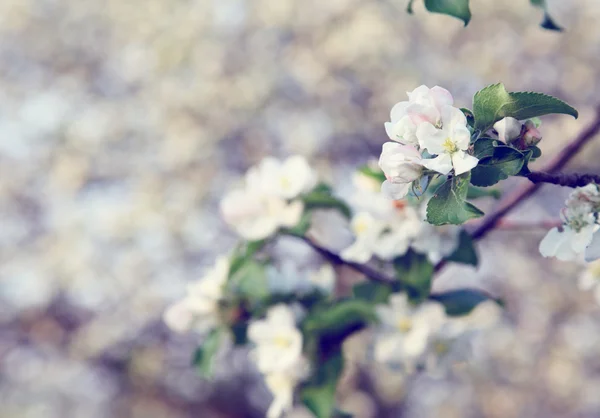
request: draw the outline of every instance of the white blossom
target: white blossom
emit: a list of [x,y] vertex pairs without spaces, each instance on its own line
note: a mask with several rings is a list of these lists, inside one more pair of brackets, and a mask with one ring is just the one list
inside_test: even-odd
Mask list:
[[336,283],[336,274],[334,268],[329,264],[323,264],[318,270],[310,272],[308,277],[310,281],[314,288],[318,289],[327,294],[330,294],[334,291]]
[[228,278],[230,263],[229,257],[223,256],[218,258],[215,264],[202,279],[188,285],[185,297],[168,308],[165,312],[163,318],[166,324],[173,330],[180,333],[187,332],[193,330],[203,334],[207,333],[214,328],[220,323],[219,312],[219,304],[223,297],[224,287]]
[[416,360],[424,353],[427,348],[430,337],[443,325],[446,317],[443,307],[438,302],[426,302],[416,306],[411,305],[405,293],[391,295],[388,305],[377,305],[376,311],[382,326],[381,334],[375,339],[374,354],[376,361],[393,365],[399,365],[411,368]]
[[299,358],[299,360],[284,370],[270,373],[265,376],[265,382],[273,396],[273,400],[266,414],[266,418],[279,418],[285,413],[290,411],[293,407],[293,399],[294,391],[299,382],[307,377],[308,371],[307,363],[304,358]]
[[292,199],[297,197],[301,194],[308,192],[315,187],[317,180],[317,176],[303,156],[291,156],[283,162],[271,157],[264,158],[259,165],[250,169],[246,176],[247,187],[252,190],[255,190],[262,194],[287,199]]
[[368,212],[359,212],[353,216],[351,223],[351,228],[356,238],[354,243],[342,251],[339,255],[345,260],[352,261],[360,263],[364,263],[370,260],[374,253],[377,240],[386,226],[385,222],[376,218]]
[[220,209],[224,220],[244,239],[253,241],[263,239],[272,235],[281,227],[293,227],[299,222],[303,212],[304,206],[301,201],[288,202],[284,199],[279,197],[263,195],[252,189],[232,190],[221,202]]
[[385,174],[387,179],[382,186],[382,190],[384,194],[393,199],[402,199],[407,195],[413,182],[422,176],[423,168],[421,154],[417,149],[409,145],[403,145],[391,142],[387,142],[383,144],[379,165]]
[[585,253],[586,260],[590,261],[600,257],[600,238],[596,233],[600,227],[596,222],[597,213],[600,200],[600,194],[596,185],[590,184],[584,187],[576,188],[570,195],[566,202],[566,206],[561,213],[563,224],[560,229],[556,227],[551,229],[539,244],[539,251],[545,257],[555,257],[560,260],[566,261],[575,259],[580,255]]
[[411,245],[414,250],[422,254],[426,254],[431,263],[436,264],[444,258],[452,254],[457,248],[459,244],[459,237],[461,229],[459,226],[451,225],[435,226],[423,221],[420,232]]
[[288,306],[284,304],[280,304],[270,308],[265,319],[256,321],[250,324],[248,328],[248,339],[255,344],[251,356],[256,362],[258,370],[264,374],[276,373],[285,371],[297,364],[302,354],[302,344],[303,340],[301,332],[296,326],[296,317],[293,310]]
[[448,91],[438,86],[436,86],[430,89],[423,85],[408,93],[409,100],[397,103],[392,109],[390,113],[391,122],[386,122],[384,126],[390,139],[405,144],[418,145],[416,134],[418,126],[424,122],[428,122],[436,126],[440,124],[441,109],[444,105],[453,105],[453,97]]
[[470,133],[467,127],[467,121],[465,116],[460,109],[449,106],[444,106],[441,111],[441,115],[442,126],[439,128],[428,122],[422,123],[418,128],[416,133],[421,149],[425,149],[431,154],[436,155],[436,157],[429,159],[423,159],[422,163],[425,167],[445,175],[449,173],[453,168],[455,174],[458,175],[469,171],[478,164],[478,159],[466,152],[468,150],[470,142]]

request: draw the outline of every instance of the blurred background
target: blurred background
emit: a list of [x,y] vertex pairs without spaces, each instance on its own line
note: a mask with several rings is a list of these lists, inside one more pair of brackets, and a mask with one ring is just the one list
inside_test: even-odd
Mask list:
[[[473,20],[466,29],[457,19],[427,13],[417,0],[413,17],[405,13],[406,0],[129,0],[1,0],[0,11],[0,418],[104,417],[262,417],[270,396],[243,352],[226,353],[213,382],[202,381],[189,364],[198,341],[192,336],[174,336],[159,320],[166,305],[182,295],[186,283],[194,279],[237,239],[218,218],[218,198],[238,183],[245,170],[266,155],[304,154],[335,187],[348,187],[351,169],[379,155],[391,106],[420,84],[443,86],[453,93],[458,105],[469,107],[471,95],[485,85],[501,81],[512,91],[535,90],[558,96],[581,110],[579,121],[568,117],[544,118],[541,165],[589,122],[600,99],[600,4],[597,0],[548,1],[553,18],[568,29],[563,35],[538,28],[542,13],[524,1],[472,0]],[[436,289],[469,285],[481,287],[506,299],[512,326],[497,330],[489,340],[485,373],[442,379],[422,378],[408,386],[390,377],[364,385],[361,373],[350,373],[340,389],[340,403],[359,417],[600,417],[600,312],[591,296],[576,289],[580,265],[543,260],[536,250],[544,230],[529,228],[518,231],[496,231],[480,244],[482,264],[479,270],[452,266],[436,280]],[[556,219],[567,190],[546,185],[537,196],[510,216],[515,220]],[[598,173],[599,137],[569,167]],[[521,181],[504,182],[501,187],[508,192]]]

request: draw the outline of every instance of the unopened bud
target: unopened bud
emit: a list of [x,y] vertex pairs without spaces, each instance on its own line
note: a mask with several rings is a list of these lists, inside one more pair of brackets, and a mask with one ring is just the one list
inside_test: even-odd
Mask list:
[[522,123],[516,119],[511,117],[506,117],[501,120],[495,123],[493,127],[498,134],[498,138],[505,143],[509,144],[520,138],[521,134],[522,127]]
[[524,144],[528,147],[537,145],[541,141],[542,137],[541,132],[538,130],[533,121],[529,120],[525,122],[525,131],[523,136]]

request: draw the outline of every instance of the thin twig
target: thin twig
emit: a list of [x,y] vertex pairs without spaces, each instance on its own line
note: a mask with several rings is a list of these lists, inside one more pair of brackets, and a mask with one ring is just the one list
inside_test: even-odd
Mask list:
[[390,283],[396,280],[387,276],[372,268],[367,265],[345,260],[338,255],[338,254],[320,246],[313,241],[306,237],[293,235],[298,238],[301,239],[311,247],[318,253],[327,259],[332,263],[338,265],[345,265],[358,272],[363,274],[371,280],[383,283]]

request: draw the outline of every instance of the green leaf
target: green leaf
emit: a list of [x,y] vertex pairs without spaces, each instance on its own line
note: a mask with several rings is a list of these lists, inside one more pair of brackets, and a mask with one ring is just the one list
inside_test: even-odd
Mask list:
[[371,281],[366,281],[357,284],[353,286],[353,294],[354,298],[364,300],[376,304],[381,303],[385,303],[394,290],[392,285],[385,284]]
[[232,254],[229,272],[229,277],[233,276],[236,272],[247,260],[251,258],[266,244],[267,240],[261,240],[259,241],[253,241],[243,242],[239,244]]
[[218,328],[211,331],[207,336],[200,347],[196,351],[193,359],[193,363],[203,378],[208,378],[212,377],[213,371],[214,356],[218,352],[222,338],[225,333],[223,329]]
[[323,188],[319,188],[314,190],[307,194],[301,197],[301,199],[304,203],[306,210],[329,208],[337,209],[347,218],[351,218],[351,211],[347,204],[341,200],[333,196],[330,189],[326,190]]
[[476,266],[478,265],[478,257],[474,243],[469,233],[468,234],[465,230],[461,230],[459,238],[459,243],[457,248],[450,256],[446,257],[447,262],[448,261],[471,265]]
[[460,108],[460,109],[463,113],[465,116],[467,120],[467,124],[471,127],[473,128],[474,126],[474,121],[475,121],[473,112],[470,109],[466,108]]
[[340,336],[357,330],[376,320],[373,304],[364,300],[354,299],[347,299],[345,300],[337,301],[333,304],[314,309],[304,320],[302,326],[306,334],[315,336],[319,335]]
[[[492,299],[489,295],[481,291],[474,289],[458,289],[430,295],[430,299],[434,300],[444,305],[447,314],[453,316],[458,316],[465,315],[471,312],[479,303]],[[495,300],[497,303],[501,303],[499,301]]]
[[476,187],[470,185],[468,191],[467,195],[467,199],[475,199],[485,197],[491,197],[497,200],[501,198],[501,191],[496,189],[487,189]]
[[251,259],[247,259],[230,278],[228,285],[232,288],[232,291],[250,302],[257,302],[268,297],[269,293],[267,280],[264,264]]
[[563,31],[563,28],[557,25],[550,16],[547,11],[547,6],[545,0],[530,0],[531,4],[544,10],[544,17],[542,23],[539,25],[543,28],[550,30]]
[[503,118],[502,113],[502,108],[506,103],[510,102],[510,96],[501,82],[497,84],[490,85],[475,93],[473,101],[473,111],[475,118],[475,129],[485,132],[497,121]]
[[429,294],[431,289],[431,285],[434,267],[425,255],[417,253],[410,249],[405,255],[394,259],[394,265],[396,272],[396,276],[405,289],[410,299],[415,302],[425,299]]
[[539,116],[550,114],[565,114],[570,115],[577,119],[578,113],[576,109],[561,100],[551,96],[540,93],[528,92],[516,92],[510,94],[510,101],[505,104],[502,109],[502,117],[509,116],[519,120],[523,120]]
[[440,186],[428,203],[427,208],[427,221],[433,225],[456,224],[462,224],[470,219],[481,217],[483,212],[473,205],[466,201],[471,173],[465,173],[459,176],[453,176]]
[[510,176],[517,175],[520,171],[525,161],[525,156],[520,151],[508,146],[501,145],[494,148],[494,153],[492,157],[486,157],[480,160],[478,165],[471,171],[471,177],[470,181],[472,185],[485,187],[493,185],[502,180],[506,179]]
[[491,138],[485,137],[481,137],[473,144],[474,150],[474,156],[480,160],[484,158],[493,156],[494,149],[497,145],[497,140]]
[[335,395],[338,381],[343,371],[343,358],[340,351],[326,360],[315,369],[315,373],[310,380],[310,381],[303,385],[300,392],[301,399],[305,406],[318,418],[331,418],[335,410]]
[[532,146],[522,151],[525,160],[522,168],[517,175],[522,176],[526,176],[531,172],[528,166],[530,162],[531,162],[538,158],[542,155],[541,149],[536,146]]
[[455,17],[463,21],[465,26],[468,24],[471,18],[471,13],[469,7],[469,0],[425,0],[425,6],[427,10],[431,12],[444,14]]
[[578,118],[578,111],[566,103],[554,97],[540,93],[526,92],[522,92],[508,93],[503,84],[499,83],[486,87],[475,94],[473,102],[473,111],[475,118],[475,129],[485,133],[495,122],[506,117],[512,117],[521,120],[527,119],[548,114],[567,114]]

